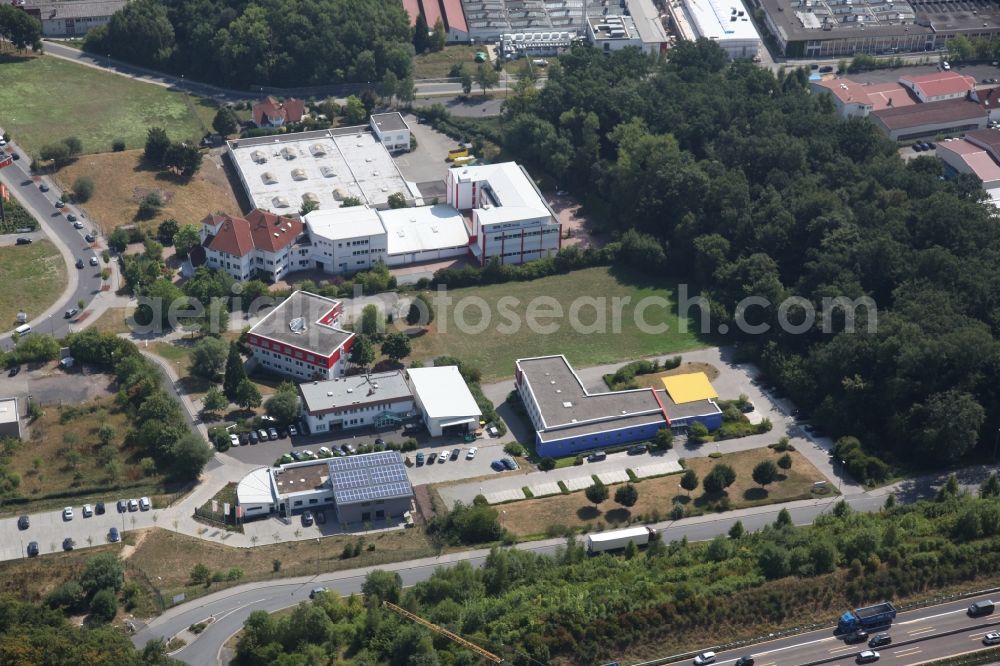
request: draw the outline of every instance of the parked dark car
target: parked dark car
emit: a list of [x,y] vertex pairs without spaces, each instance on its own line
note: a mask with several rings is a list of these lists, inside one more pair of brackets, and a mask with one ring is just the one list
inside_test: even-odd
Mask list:
[[755,662],[754,658],[750,655],[746,655],[736,660],[734,666],[754,666]]
[[349,453],[348,445],[344,444],[339,447],[340,449],[345,455]]
[[587,456],[588,462],[596,462],[605,460],[607,458],[607,454],[602,451],[596,451]]
[[120,537],[118,529],[114,527],[112,527],[109,532],[108,538],[110,543],[115,543],[119,541]]
[[73,539],[66,537],[63,542],[63,547],[62,545],[64,551],[72,551],[75,545]]
[[105,514],[105,502],[97,502],[94,508],[95,514],[100,515]]
[[85,235],[85,241],[89,243],[92,243],[96,241],[96,236],[93,234],[89,233]]
[[648,450],[648,446],[645,444],[641,444],[630,447],[627,451],[628,455],[640,455],[646,453]]
[[23,237],[18,237],[16,240],[16,244],[19,245],[27,245],[33,243],[32,239]]
[[311,511],[307,510],[302,515],[302,524],[305,526],[309,526],[313,525],[314,521],[313,515],[312,515]]
[[418,466],[420,466],[424,465],[425,461],[425,455],[421,452],[422,453],[417,453],[415,457],[417,467]]
[[259,437],[256,431],[249,431],[248,435],[251,445],[259,443]]
[[28,529],[30,525],[30,521],[29,516],[25,515],[21,515],[18,520],[18,528],[22,530]]
[[78,259],[75,264],[76,268],[79,269],[83,269],[85,264],[83,260],[82,259]]
[[383,446],[385,445],[385,441],[381,438],[376,438],[374,444],[377,446]]
[[460,456],[461,450],[460,448],[454,448],[451,453],[450,456],[450,460],[453,461],[457,460]]
[[39,550],[38,543],[34,541],[29,542],[27,549],[27,553],[29,557],[35,557],[39,554]]
[[8,375],[9,377],[13,377],[17,375],[19,373],[20,369],[20,365],[15,365],[10,368]]
[[118,513],[125,513],[127,510],[127,502],[123,499],[118,500],[116,505]]
[[491,468],[497,471],[505,471],[506,467],[503,462],[503,461],[498,459],[491,462]]
[[76,215],[70,212],[67,216],[67,220],[71,222],[76,222],[78,219]]
[[241,444],[241,445],[245,445],[249,444],[250,438],[249,433],[245,432],[242,432],[237,435]]
[[277,440],[279,437],[277,429],[272,427],[267,430],[267,432],[270,440]]
[[324,510],[318,510],[315,515],[315,519],[317,523],[321,525],[326,524],[326,516]]
[[427,464],[430,465],[435,463],[438,454],[436,452],[432,452],[428,455],[427,460]]
[[292,458],[296,461],[300,461],[304,458],[303,457],[302,453],[298,451],[292,451],[290,454]]

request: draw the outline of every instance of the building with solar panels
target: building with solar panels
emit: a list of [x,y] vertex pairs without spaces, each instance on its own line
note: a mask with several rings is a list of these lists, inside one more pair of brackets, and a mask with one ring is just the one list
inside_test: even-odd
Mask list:
[[307,510],[334,510],[337,523],[350,524],[398,519],[411,509],[413,492],[402,457],[395,450],[368,454],[288,464],[275,468],[260,468],[247,475],[237,486],[237,500],[244,514],[249,518],[269,515],[292,516]]

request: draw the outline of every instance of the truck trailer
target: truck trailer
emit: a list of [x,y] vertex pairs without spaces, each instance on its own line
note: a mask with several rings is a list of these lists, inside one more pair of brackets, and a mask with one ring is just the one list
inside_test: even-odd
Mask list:
[[837,634],[852,633],[861,630],[873,629],[890,625],[897,614],[895,607],[888,601],[871,606],[857,609],[844,613],[840,618],[837,630]]
[[656,530],[644,526],[587,535],[587,550],[590,555],[602,552],[624,549],[629,543],[633,543],[637,546],[644,546],[656,537]]

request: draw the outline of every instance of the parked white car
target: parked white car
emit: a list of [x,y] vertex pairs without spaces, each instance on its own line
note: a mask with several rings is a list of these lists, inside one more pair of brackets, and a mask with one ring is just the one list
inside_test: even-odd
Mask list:
[[467,460],[471,460],[475,458],[477,453],[478,449],[477,447],[470,447],[467,452],[466,457]]
[[65,507],[63,511],[63,520],[69,521],[73,519],[73,507]]
[[85,518],[93,516],[93,507],[89,504],[85,504],[82,509],[82,513]]
[[142,497],[139,501],[139,506],[141,511],[148,511],[151,507],[151,503],[148,497]]

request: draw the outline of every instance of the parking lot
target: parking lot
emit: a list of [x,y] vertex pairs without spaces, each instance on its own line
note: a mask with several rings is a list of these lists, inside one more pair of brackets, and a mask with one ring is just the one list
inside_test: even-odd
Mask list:
[[108,543],[110,529],[115,526],[121,535],[130,530],[152,527],[160,515],[156,510],[118,513],[115,504],[118,498],[107,498],[106,502],[106,512],[102,515],[95,514],[87,519],[83,515],[81,505],[73,505],[73,519],[69,521],[63,519],[62,510],[31,514],[29,527],[25,531],[18,528],[18,516],[0,520],[0,561],[27,557],[27,549],[30,542],[37,542],[40,555],[63,551],[63,540],[70,537],[74,542],[74,550]]
[[[414,463],[408,468],[412,485],[462,479],[497,473],[490,468],[491,461],[504,456],[502,442],[498,439],[482,438],[470,443],[459,437],[430,438],[426,431],[412,435],[403,432],[401,428],[377,430],[360,428],[355,430],[291,437],[231,448],[227,453],[242,462],[272,466],[283,454],[310,450],[316,455],[323,446],[335,450],[347,443],[356,450],[362,446],[374,445],[376,439],[398,443],[412,437],[418,441],[419,447],[417,451],[402,453]],[[428,456],[432,453],[449,453],[455,448],[460,448],[459,460],[442,463],[436,462],[432,465],[416,466],[415,461],[418,452]],[[466,460],[467,450],[473,446],[479,450],[473,460]]]

